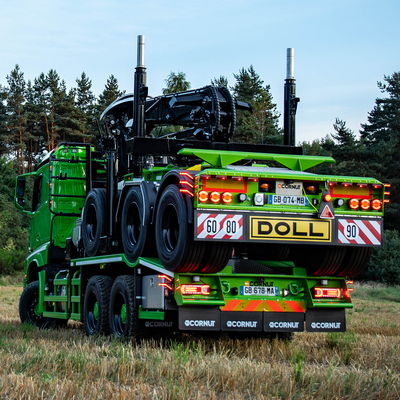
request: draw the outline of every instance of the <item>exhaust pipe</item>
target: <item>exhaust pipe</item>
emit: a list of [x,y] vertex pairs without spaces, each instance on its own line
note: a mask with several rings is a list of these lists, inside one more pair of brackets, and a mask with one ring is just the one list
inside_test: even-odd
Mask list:
[[297,109],[297,105],[300,100],[296,95],[296,87],[294,75],[294,48],[287,48],[287,75],[285,80],[284,91],[284,145],[295,146],[295,117]]
[[137,65],[135,70],[134,81],[133,123],[133,135],[137,137],[145,137],[145,120],[144,118],[145,104],[148,93],[147,81],[146,76],[146,69],[144,65],[144,35],[138,35],[137,40]]

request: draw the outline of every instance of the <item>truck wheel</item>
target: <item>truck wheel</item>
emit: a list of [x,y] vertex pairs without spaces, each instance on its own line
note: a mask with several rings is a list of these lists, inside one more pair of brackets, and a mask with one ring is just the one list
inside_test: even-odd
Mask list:
[[148,234],[148,230],[150,213],[145,211],[144,207],[142,194],[139,188],[136,187],[129,189],[124,201],[121,218],[121,238],[124,251],[129,261],[135,261],[135,259],[141,256],[145,247]]
[[351,278],[355,277],[361,273],[365,269],[372,252],[372,248],[368,247],[347,247],[345,256],[343,262],[341,266],[335,275],[345,277]]
[[109,324],[109,309],[110,293],[113,281],[111,277],[98,275],[91,277],[88,282],[85,293],[83,315],[84,327],[87,335],[106,335],[110,333]]
[[98,254],[101,242],[101,237],[104,236],[105,222],[105,206],[106,198],[105,189],[92,189],[89,193],[86,199],[82,217],[82,239],[85,252],[87,256],[94,256]]
[[111,290],[110,301],[110,321],[111,333],[120,338],[138,337],[141,336],[141,331],[138,327],[137,313],[134,306],[135,286],[135,281],[133,276],[128,275],[118,276],[114,283]]
[[19,305],[19,313],[21,322],[30,324],[42,329],[49,329],[53,328],[62,327],[67,324],[67,320],[51,318],[47,318],[39,315],[37,309],[38,305],[39,291],[39,281],[33,281],[25,287],[21,295]]
[[158,255],[164,266],[171,271],[178,272],[194,272],[201,268],[201,262],[203,259],[205,248],[204,243],[196,243],[193,239],[193,225],[187,223],[188,219],[187,210],[183,196],[176,185],[168,185],[161,195],[158,205],[156,216],[155,229],[155,236]]

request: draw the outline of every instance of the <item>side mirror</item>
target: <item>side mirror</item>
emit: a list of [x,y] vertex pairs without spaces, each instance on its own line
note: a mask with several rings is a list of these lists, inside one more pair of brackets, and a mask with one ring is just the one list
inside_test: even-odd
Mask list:
[[23,212],[27,213],[31,213],[31,209],[26,204],[25,196],[26,192],[26,176],[17,176],[16,180],[15,199],[15,204],[16,208]]
[[19,176],[17,177],[16,188],[15,196],[16,200],[16,204],[20,206],[22,208],[24,208],[25,202],[24,196],[25,196],[26,179],[25,176]]

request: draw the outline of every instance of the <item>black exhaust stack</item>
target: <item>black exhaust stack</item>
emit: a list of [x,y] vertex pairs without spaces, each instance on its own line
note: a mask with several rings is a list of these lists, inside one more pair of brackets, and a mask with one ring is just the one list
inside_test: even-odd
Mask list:
[[297,105],[300,100],[296,95],[296,86],[294,76],[294,48],[287,48],[287,76],[285,80],[284,93],[284,145],[295,146],[295,118],[297,109]]
[[[133,137],[144,137],[146,132],[145,121],[145,105],[148,92],[146,70],[144,63],[144,35],[138,35],[137,42],[137,67],[135,68],[134,81],[133,119]],[[143,156],[134,157],[134,174],[137,178],[141,176],[145,161]]]

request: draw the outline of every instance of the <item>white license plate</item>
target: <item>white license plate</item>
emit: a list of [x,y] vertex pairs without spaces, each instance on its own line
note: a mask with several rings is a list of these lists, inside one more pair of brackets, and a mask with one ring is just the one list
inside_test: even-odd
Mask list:
[[304,206],[308,206],[309,204],[307,197],[303,196],[281,195],[269,195],[269,204],[276,205],[287,205]]
[[241,286],[240,289],[240,294],[242,295],[257,296],[278,296],[279,294],[279,289],[278,287],[268,286]]

